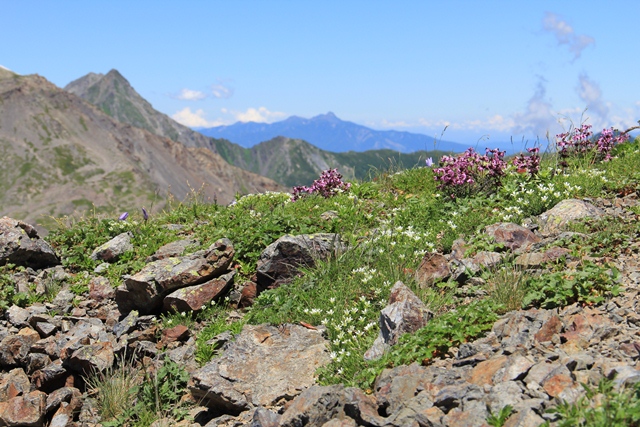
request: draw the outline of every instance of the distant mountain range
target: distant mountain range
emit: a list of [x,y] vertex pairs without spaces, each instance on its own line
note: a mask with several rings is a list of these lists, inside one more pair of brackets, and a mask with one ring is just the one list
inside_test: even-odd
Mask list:
[[422,150],[438,150],[448,152],[463,152],[468,146],[448,141],[438,141],[434,148],[434,138],[426,135],[393,130],[383,131],[374,130],[352,122],[340,120],[335,114],[330,112],[307,119],[296,116],[292,116],[282,121],[269,124],[252,122],[238,122],[232,125],[207,128],[194,128],[200,133],[215,138],[223,138],[248,148],[278,136],[304,140],[326,151],[336,152],[359,151],[386,149],[407,153]]

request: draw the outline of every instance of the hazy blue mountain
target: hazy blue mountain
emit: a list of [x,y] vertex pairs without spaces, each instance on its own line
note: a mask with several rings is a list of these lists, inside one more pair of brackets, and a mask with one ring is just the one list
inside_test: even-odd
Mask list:
[[[352,122],[340,120],[335,114],[330,112],[307,119],[296,116],[292,116],[282,121],[269,124],[251,122],[245,123],[239,122],[232,125],[197,129],[201,133],[210,137],[226,139],[247,148],[252,147],[260,142],[267,141],[279,136],[306,141],[323,150],[334,152],[361,151],[384,149],[389,149],[406,153],[421,150],[434,150],[434,138],[426,135],[392,130],[386,131],[374,130]],[[436,149],[444,151],[461,152],[466,150],[469,146],[448,141],[438,141]]]

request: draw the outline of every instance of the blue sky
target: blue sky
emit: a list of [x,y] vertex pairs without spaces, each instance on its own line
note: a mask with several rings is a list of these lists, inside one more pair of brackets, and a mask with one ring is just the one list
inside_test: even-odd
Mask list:
[[309,117],[333,111],[338,117],[378,129],[396,129],[439,136],[446,125],[445,139],[471,144],[480,139],[499,141],[544,138],[547,132],[553,135],[587,118],[595,129],[612,126],[624,129],[640,120],[640,91],[637,18],[640,14],[640,1],[610,1],[606,2],[560,1],[321,1],[160,1],[60,1],[0,0],[3,41],[0,45],[0,64],[20,74],[38,73],[61,87],[89,72],[105,73],[117,68],[155,108],[190,126],[213,126],[243,121],[279,121],[291,115]]

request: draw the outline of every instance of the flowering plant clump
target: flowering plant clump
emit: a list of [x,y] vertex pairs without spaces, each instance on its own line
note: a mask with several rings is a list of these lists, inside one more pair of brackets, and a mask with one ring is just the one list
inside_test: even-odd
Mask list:
[[556,136],[557,146],[559,150],[560,161],[561,167],[568,167],[567,159],[572,156],[583,157],[588,154],[595,154],[594,161],[609,161],[611,158],[611,152],[615,145],[628,141],[628,135],[624,133],[615,135],[615,131],[613,128],[603,129],[597,140],[592,138],[591,125],[584,124],[579,128],[575,128],[565,133],[560,134]]
[[528,148],[527,150],[530,154],[528,157],[523,154],[518,155],[514,158],[512,163],[516,168],[519,173],[528,173],[532,176],[537,174],[540,168],[540,164],[539,147],[532,148]]
[[346,191],[350,188],[351,184],[342,181],[342,175],[335,169],[330,169],[322,172],[320,178],[314,181],[311,187],[303,186],[297,186],[293,188],[293,193],[292,200],[295,201],[305,196],[313,194],[318,194],[325,198],[328,198],[336,194]]
[[444,189],[451,190],[451,197],[464,196],[476,191],[485,192],[489,192],[499,186],[500,180],[505,173],[506,162],[504,160],[505,151],[501,151],[497,149],[486,149],[486,155],[481,155],[472,148],[468,148],[464,153],[456,157],[450,156],[443,156],[440,161],[441,167],[434,169],[434,176],[435,180],[440,182],[439,189]]

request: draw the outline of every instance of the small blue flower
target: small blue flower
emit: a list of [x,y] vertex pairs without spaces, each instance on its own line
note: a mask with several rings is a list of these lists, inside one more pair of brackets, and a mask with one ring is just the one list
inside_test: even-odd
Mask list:
[[143,218],[145,222],[147,221],[149,216],[148,217],[148,213],[144,207],[142,207],[142,212]]
[[127,213],[129,212],[125,212],[119,216],[119,220],[122,221],[123,221],[127,219],[129,214]]
[[430,157],[426,159],[426,166],[428,167],[432,167],[434,163],[432,158]]

